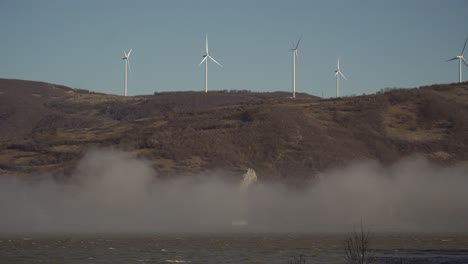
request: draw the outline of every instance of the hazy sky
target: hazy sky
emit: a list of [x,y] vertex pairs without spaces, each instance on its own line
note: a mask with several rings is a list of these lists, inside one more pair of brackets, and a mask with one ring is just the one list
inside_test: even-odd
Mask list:
[[[129,95],[151,94],[155,91],[204,90],[204,68],[198,66],[204,52],[204,35],[209,34],[210,54],[225,67],[221,68],[211,62],[209,66],[209,89],[248,89],[256,91],[291,91],[291,42],[303,37],[298,53],[297,91],[326,97],[334,95],[334,69],[339,55],[342,71],[350,80],[341,82],[342,95],[373,93],[384,87],[412,87],[430,84],[455,82],[458,78],[458,62],[444,62],[460,53],[468,30],[468,0],[361,1],[305,1],[247,0],[223,1],[219,0],[151,1],[83,0],[77,1],[53,0],[0,0],[0,26],[2,61],[0,68],[0,78],[13,78],[43,81],[112,94],[123,94],[123,50],[133,48],[129,86]],[[464,78],[468,81],[468,68],[464,67]]]

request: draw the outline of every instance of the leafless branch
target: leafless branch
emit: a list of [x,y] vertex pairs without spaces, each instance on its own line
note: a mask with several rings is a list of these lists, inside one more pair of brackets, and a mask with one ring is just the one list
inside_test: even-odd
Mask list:
[[370,243],[370,239],[369,232],[364,230],[362,222],[361,223],[359,232],[354,229],[350,237],[346,239],[344,244],[346,256],[346,263],[351,264],[367,264],[370,262],[371,256]]

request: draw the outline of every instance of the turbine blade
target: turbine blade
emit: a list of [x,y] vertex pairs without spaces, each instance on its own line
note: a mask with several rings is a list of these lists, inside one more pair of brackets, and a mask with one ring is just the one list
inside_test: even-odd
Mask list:
[[338,74],[338,71],[335,72],[335,78]]
[[123,53],[124,51],[124,58],[128,58],[128,56],[126,52],[125,51],[124,49]]
[[224,67],[212,57],[210,55],[206,56],[210,58],[210,59],[221,67]]
[[343,75],[341,71],[339,72],[342,77],[346,80],[348,79]]
[[128,56],[129,58],[132,51],[132,47],[127,55],[127,58]]
[[302,36],[301,36],[298,41],[295,47],[295,49],[297,49],[299,45],[300,41],[301,43]]
[[199,66],[201,65],[206,61],[207,57],[205,56],[200,63]]
[[464,45],[463,50],[462,48],[461,56],[463,56],[464,52],[464,50],[466,46],[468,39],[468,35],[467,35]]
[[455,57],[453,58],[446,61],[446,62],[451,61],[458,59],[459,58]]
[[462,59],[465,65],[468,67],[468,65],[463,56]]
[[206,32],[206,42],[205,51],[207,55],[208,53],[208,35]]

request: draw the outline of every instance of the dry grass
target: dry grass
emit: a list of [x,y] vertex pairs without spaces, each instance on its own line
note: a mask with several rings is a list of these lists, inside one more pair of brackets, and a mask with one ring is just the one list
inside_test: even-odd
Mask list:
[[406,104],[392,105],[388,107],[384,114],[384,123],[387,135],[392,138],[404,141],[414,142],[419,141],[435,141],[444,139],[448,134],[448,130],[446,126],[437,126],[425,127],[420,125],[421,120],[419,120],[420,116],[418,116],[418,106],[413,104],[405,103]]
[[[421,153],[434,160],[449,164],[468,160],[466,148],[468,144],[468,84],[425,87],[424,88],[391,90],[382,94],[323,100],[302,94],[297,100],[291,100],[286,93],[215,92],[206,94],[199,92],[162,93],[153,96],[123,97],[82,92],[63,87],[41,83],[0,79],[0,169],[14,173],[22,171],[46,170],[69,171],[89,147],[112,147],[128,151],[139,157],[147,159],[160,174],[171,175],[183,172],[194,172],[217,168],[236,170],[240,168],[254,168],[261,177],[296,181],[313,176],[315,172],[354,160],[371,158],[386,162],[392,162],[406,155],[414,153]],[[24,98],[24,94],[39,94]]]

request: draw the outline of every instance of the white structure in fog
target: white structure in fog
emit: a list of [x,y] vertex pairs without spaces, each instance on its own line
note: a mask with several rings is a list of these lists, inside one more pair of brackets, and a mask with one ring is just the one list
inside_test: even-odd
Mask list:
[[256,173],[252,168],[248,168],[246,172],[243,176],[242,181],[239,187],[240,200],[239,201],[239,208],[238,215],[239,213],[239,218],[231,222],[232,226],[236,226],[240,227],[248,225],[248,201],[249,203],[248,194],[249,190],[253,185],[257,183],[258,179]]

